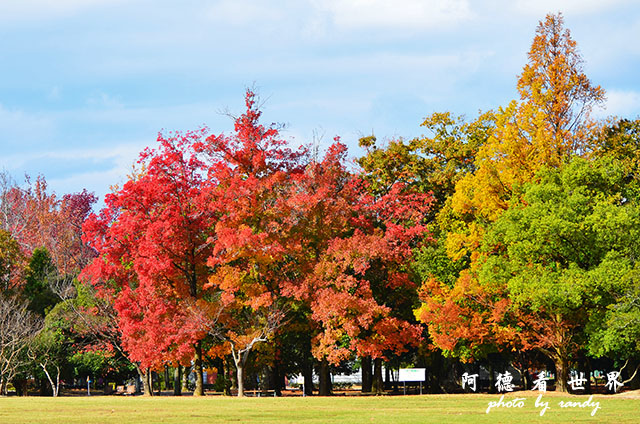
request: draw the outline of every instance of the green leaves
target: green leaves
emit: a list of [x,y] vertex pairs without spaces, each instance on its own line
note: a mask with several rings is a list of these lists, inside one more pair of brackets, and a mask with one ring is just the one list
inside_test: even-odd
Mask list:
[[640,218],[637,207],[621,203],[620,193],[623,175],[616,163],[609,160],[590,162],[577,158],[561,170],[543,170],[540,183],[525,185],[520,201],[516,201],[491,228],[484,243],[484,250],[489,251],[498,245],[505,249],[511,261],[536,262],[551,266],[552,262],[564,268],[573,263],[586,270],[598,265],[604,256],[611,250],[629,253],[635,248],[632,242],[639,234],[638,225]]
[[640,356],[640,268],[637,264],[632,268],[629,262],[622,273],[619,269],[614,268],[619,263],[612,263],[610,269],[610,275],[605,276],[611,286],[613,281],[618,284],[617,290],[609,290],[612,298],[606,309],[597,315],[592,316],[587,326],[587,330],[590,335],[588,346],[589,353],[597,357],[607,356],[625,358]]
[[26,275],[23,291],[23,295],[27,298],[30,310],[42,316],[44,316],[60,299],[50,288],[50,280],[59,278],[55,271],[55,267],[49,254],[45,248],[37,248],[33,252]]
[[[635,202],[621,202],[625,174],[619,162],[606,158],[591,161],[575,158],[561,169],[545,169],[540,172],[540,182],[526,184],[511,205],[489,229],[481,247],[486,257],[479,270],[478,277],[481,284],[487,286],[504,284],[511,303],[511,315],[530,314],[532,330],[537,324],[547,328],[555,327],[569,351],[577,349],[579,340],[590,339],[590,352],[600,353],[613,349],[622,349],[610,328],[615,323],[626,322],[632,304],[620,299],[620,293],[627,293],[633,289],[633,271],[638,252],[637,241],[640,237],[640,209]],[[544,340],[538,340],[541,347],[545,345]],[[537,338],[534,332],[529,337]]]

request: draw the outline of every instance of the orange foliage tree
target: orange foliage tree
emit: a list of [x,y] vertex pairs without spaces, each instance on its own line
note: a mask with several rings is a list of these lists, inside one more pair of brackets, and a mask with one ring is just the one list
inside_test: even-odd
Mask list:
[[[249,90],[245,97],[246,111],[235,119],[234,135],[212,135],[197,147],[209,156],[208,184],[203,191],[208,203],[203,207],[216,213],[218,218],[207,241],[214,247],[206,260],[210,271],[205,287],[216,294],[218,306],[215,319],[209,319],[207,326],[209,334],[216,340],[225,344],[231,353],[236,366],[239,397],[244,395],[244,370],[250,354],[257,344],[270,341],[279,327],[285,322],[288,305],[282,294],[282,289],[289,281],[298,277],[292,270],[292,262],[288,248],[291,244],[288,218],[292,212],[285,195],[304,168],[302,163],[306,150],[294,151],[286,147],[276,128],[262,125],[255,93]],[[217,353],[221,350],[217,345],[213,347]]]

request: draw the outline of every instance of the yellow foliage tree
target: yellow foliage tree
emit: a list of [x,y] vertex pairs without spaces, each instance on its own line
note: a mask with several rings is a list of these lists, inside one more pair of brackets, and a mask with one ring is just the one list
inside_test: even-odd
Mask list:
[[499,109],[494,115],[495,127],[487,142],[479,149],[475,162],[476,172],[467,175],[458,182],[450,205],[454,214],[460,216],[472,214],[476,223],[472,226],[466,226],[449,235],[447,242],[448,252],[452,258],[460,257],[474,249],[483,233],[477,228],[496,220],[507,207],[515,189],[525,182],[533,180],[537,171],[544,166],[558,166],[574,155],[588,156],[592,149],[590,143],[597,129],[597,123],[590,118],[592,109],[604,101],[605,93],[601,87],[592,85],[582,69],[583,61],[568,30],[564,29],[562,15],[549,15],[539,24],[528,56],[529,60],[518,80],[517,86],[521,101],[512,101],[507,107]]

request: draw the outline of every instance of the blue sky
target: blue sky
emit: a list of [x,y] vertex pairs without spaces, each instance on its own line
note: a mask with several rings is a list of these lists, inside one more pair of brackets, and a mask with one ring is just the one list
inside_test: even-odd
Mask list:
[[607,90],[607,109],[598,112],[601,117],[612,115],[633,118],[640,116],[640,5],[637,1],[557,0],[267,0],[173,1],[151,0],[0,0],[0,166],[20,180],[23,174],[43,174],[58,194],[88,189],[103,197],[113,183],[121,183],[141,149],[154,143],[159,130],[187,130],[206,125],[215,133],[231,131],[232,123],[223,111],[241,112],[244,88],[255,85],[264,102],[264,121],[287,124],[283,135],[297,145],[317,138],[325,146],[338,134],[357,156],[357,138],[373,133],[380,139],[420,136],[422,119],[434,111],[448,111],[473,117],[478,111],[496,108],[516,97],[515,81],[524,64],[538,22],[549,12],[561,11],[584,58],[587,76]]

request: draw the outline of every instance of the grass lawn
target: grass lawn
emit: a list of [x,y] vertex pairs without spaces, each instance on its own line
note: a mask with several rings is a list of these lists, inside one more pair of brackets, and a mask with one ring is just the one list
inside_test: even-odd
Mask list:
[[640,397],[631,398],[620,395],[610,396],[594,396],[592,402],[600,402],[600,409],[591,417],[592,407],[559,408],[559,401],[585,402],[589,396],[558,395],[554,393],[545,394],[542,400],[549,403],[550,409],[541,417],[535,405],[537,392],[517,392],[505,395],[504,402],[518,398],[526,398],[523,408],[493,408],[487,415],[486,410],[489,403],[499,401],[500,395],[435,395],[379,397],[320,397],[246,398],[242,399],[211,396],[202,398],[184,397],[156,397],[152,398],[107,396],[46,398],[40,397],[19,398],[15,397],[0,398],[0,423],[110,423],[114,424],[155,423],[380,423],[408,424],[413,423],[583,423],[640,423]]

